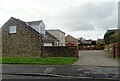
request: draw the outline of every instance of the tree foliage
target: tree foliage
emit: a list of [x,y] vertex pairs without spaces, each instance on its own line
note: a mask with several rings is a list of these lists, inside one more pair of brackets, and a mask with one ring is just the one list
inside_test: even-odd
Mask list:
[[110,44],[111,43],[118,42],[120,38],[119,39],[120,35],[119,36],[118,32],[106,32],[104,36],[104,40],[105,44]]
[[96,41],[92,41],[91,45],[92,43],[92,45],[96,45]]
[[99,50],[103,50],[104,48],[104,41],[101,41],[97,40],[96,43],[96,49]]

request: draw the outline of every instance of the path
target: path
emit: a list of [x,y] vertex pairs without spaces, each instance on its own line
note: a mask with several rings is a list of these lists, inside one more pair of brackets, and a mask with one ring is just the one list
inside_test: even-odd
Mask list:
[[118,61],[116,59],[112,58],[112,55],[108,52],[104,50],[80,50],[79,58],[78,61],[73,64],[74,65],[91,65],[104,66],[118,66]]

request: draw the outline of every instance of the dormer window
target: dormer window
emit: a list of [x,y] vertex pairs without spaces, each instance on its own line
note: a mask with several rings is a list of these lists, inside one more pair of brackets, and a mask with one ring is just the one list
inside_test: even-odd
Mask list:
[[9,29],[9,33],[16,33],[16,26],[10,26]]

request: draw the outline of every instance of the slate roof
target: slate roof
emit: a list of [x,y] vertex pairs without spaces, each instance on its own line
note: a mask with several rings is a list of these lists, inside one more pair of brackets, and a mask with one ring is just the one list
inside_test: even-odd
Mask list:
[[70,37],[76,40],[78,40],[76,38],[70,35],[68,35],[64,38],[69,37]]
[[40,20],[38,21],[33,21],[25,22],[30,26],[34,26],[38,25],[42,22],[44,21]]
[[60,41],[58,39],[51,34],[46,30],[45,29],[45,34],[44,38],[45,42],[49,42],[52,41],[50,42],[56,41]]
[[37,35],[41,37],[43,37],[43,35],[42,35],[34,29],[26,24],[26,22],[22,21],[22,20],[11,17],[11,18],[15,20],[20,24],[28,29],[33,32]]
[[59,29],[51,29],[46,31],[59,31],[65,34],[65,32],[64,32]]
[[107,30],[107,32],[116,32],[120,31],[120,29],[109,29],[111,30]]
[[[48,42],[59,41],[58,39],[49,33],[50,32],[45,31],[45,34],[42,34],[38,32],[30,26],[31,25],[36,25],[41,24],[39,23],[43,21],[42,20],[40,21],[35,21],[27,22],[27,23],[19,19],[18,19],[11,17],[13,19],[23,26],[25,27],[36,34],[37,35],[44,38],[45,43],[46,42],[50,41]],[[28,24],[29,23],[29,26]]]

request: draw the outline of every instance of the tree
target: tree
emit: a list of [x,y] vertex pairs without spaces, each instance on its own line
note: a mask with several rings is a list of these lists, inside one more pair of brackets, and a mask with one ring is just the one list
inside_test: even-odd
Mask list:
[[104,48],[104,42],[102,41],[97,40],[96,43],[96,49],[99,50],[103,50]]
[[96,45],[96,41],[92,41],[91,45],[92,43],[92,45]]
[[110,44],[112,42],[113,38],[114,37],[110,36],[114,34],[114,32],[106,32],[104,36],[104,40],[105,44]]
[[120,34],[118,34],[117,32],[112,35],[110,36],[113,38],[111,42],[114,43],[114,42],[118,42],[120,38]]

